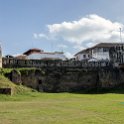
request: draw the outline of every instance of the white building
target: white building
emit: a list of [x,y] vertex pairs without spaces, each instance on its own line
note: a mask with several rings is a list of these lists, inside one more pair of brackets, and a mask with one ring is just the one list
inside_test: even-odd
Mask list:
[[83,50],[79,52],[76,54],[75,55],[75,59],[80,61],[85,60],[89,60],[91,57],[91,50],[90,49],[87,49]]
[[30,49],[27,51],[23,53],[23,55],[16,56],[16,58],[21,59],[25,59],[40,60],[66,60],[66,58],[64,54],[62,53],[64,52],[45,52],[42,50],[34,48],[35,49]]
[[27,56],[27,59],[32,59],[39,60],[37,59],[43,60],[47,59],[48,60],[66,60],[66,58],[63,53],[57,52],[50,53],[46,52],[48,53],[45,52],[43,53],[33,53]]
[[106,43],[102,43],[98,44],[95,46],[91,48],[92,54],[92,58],[94,58],[98,60],[110,60],[109,54],[109,50],[113,45],[114,44]]
[[[110,55],[110,50],[112,47],[116,47],[120,46],[120,47],[124,45],[123,43],[100,43],[90,48],[88,48],[88,52],[86,48],[86,50],[83,50],[79,52],[76,54],[75,55],[76,59],[82,61],[80,60],[85,60],[86,58],[90,60],[91,59],[95,59],[99,61],[100,60],[109,60],[109,62],[111,58]],[[83,57],[84,56],[86,57]]]

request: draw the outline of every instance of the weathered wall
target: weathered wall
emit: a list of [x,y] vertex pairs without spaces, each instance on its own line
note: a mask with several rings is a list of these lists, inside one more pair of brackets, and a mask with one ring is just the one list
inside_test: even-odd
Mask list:
[[36,70],[29,70],[25,71],[25,70],[19,72],[21,72],[21,76],[22,84],[23,85],[33,88],[39,91],[43,91],[42,86],[42,81],[44,80],[44,76],[42,71],[38,69]]
[[10,74],[12,76],[10,78],[12,82],[14,82],[16,84],[21,84],[22,82],[22,81],[21,77],[22,79],[20,71],[16,70],[12,70]]
[[116,69],[112,69],[108,70],[110,69],[103,70],[105,69],[101,69],[99,72],[99,87],[103,88],[107,88],[120,87],[124,86],[124,70],[119,69],[115,68]]
[[59,71],[51,72],[52,73],[48,72],[45,76],[45,79],[43,85],[45,91],[52,92],[50,91],[55,92],[60,92],[69,91],[69,92],[73,91],[77,91],[82,90],[87,88],[90,89],[96,87],[97,83],[97,74],[96,74],[97,72],[92,71],[88,71],[88,72],[84,70],[80,70],[82,71],[73,71],[75,72],[67,71],[63,72]]
[[[19,74],[15,74],[16,72],[15,70],[14,73],[11,74],[11,78],[10,79],[17,84],[23,83],[22,84],[27,86],[39,90],[37,91],[55,92],[67,92],[80,91],[93,89],[97,89],[106,88],[108,89],[116,87],[124,86],[124,74],[123,70],[117,69],[109,69],[106,68],[102,69],[91,69],[93,70],[87,69],[70,69],[72,70],[66,69],[58,69],[44,70],[45,72],[44,74],[43,71],[39,69],[33,70],[27,70],[20,71],[20,76]],[[21,75],[21,80],[20,78]],[[19,80],[19,83],[18,82]]]

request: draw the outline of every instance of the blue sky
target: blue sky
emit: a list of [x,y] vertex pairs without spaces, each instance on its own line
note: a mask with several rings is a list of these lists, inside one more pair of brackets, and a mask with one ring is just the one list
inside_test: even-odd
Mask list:
[[[69,56],[85,48],[93,45],[100,42],[114,42],[112,41],[119,42],[119,28],[121,27],[123,32],[124,16],[123,14],[124,10],[124,0],[0,0],[0,39],[2,46],[4,55],[9,54],[15,55],[16,54],[20,54],[30,48],[39,48],[45,51],[63,51]],[[122,33],[122,38],[124,37]]]

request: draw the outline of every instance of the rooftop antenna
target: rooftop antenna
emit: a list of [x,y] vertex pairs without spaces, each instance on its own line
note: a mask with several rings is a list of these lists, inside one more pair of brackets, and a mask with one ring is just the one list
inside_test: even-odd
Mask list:
[[120,28],[119,27],[120,31],[120,40],[122,43],[122,29]]

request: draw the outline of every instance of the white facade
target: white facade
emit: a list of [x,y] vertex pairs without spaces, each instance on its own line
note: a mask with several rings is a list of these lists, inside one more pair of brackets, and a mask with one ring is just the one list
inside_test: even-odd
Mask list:
[[[115,58],[115,61],[119,61],[121,64],[124,60],[123,61],[124,56],[123,58],[124,43],[100,43],[92,47],[81,51],[76,54],[75,57],[79,59],[77,60],[84,60],[84,56],[83,58],[84,53],[86,53],[90,55],[89,57],[89,61],[92,60],[96,61],[103,60],[113,61]],[[112,51],[112,49],[115,49],[115,51]],[[114,56],[112,59],[113,54]],[[113,52],[115,53],[110,53]]]
[[90,56],[88,55],[90,54],[80,53],[76,55],[76,60],[82,61],[83,60],[89,59]]
[[84,60],[88,60],[93,59],[100,61],[98,60],[110,60],[109,53],[109,51],[110,47],[106,46],[98,46],[100,45],[96,46],[91,48],[89,48],[80,52],[75,55],[76,59],[80,61]]
[[105,48],[95,48],[93,49],[92,50],[92,58],[94,58],[98,60],[110,60],[109,53],[109,49]]

